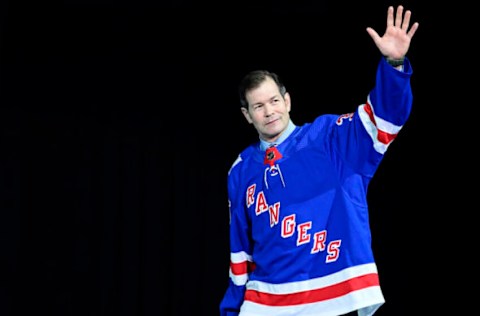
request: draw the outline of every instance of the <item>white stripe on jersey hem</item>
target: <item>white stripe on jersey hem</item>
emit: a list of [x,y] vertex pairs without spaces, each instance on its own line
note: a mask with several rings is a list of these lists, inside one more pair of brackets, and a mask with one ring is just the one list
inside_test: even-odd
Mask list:
[[358,316],[372,316],[385,301],[383,295],[379,286],[375,286],[362,289],[334,299],[313,303],[291,306],[278,306],[274,307],[246,301],[242,305],[238,316],[272,316],[270,315],[280,316],[336,316],[358,310]]

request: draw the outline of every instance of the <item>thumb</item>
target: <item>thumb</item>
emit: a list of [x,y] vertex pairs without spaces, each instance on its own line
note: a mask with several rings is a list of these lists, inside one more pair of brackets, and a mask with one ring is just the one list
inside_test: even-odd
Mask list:
[[375,43],[376,43],[380,40],[380,36],[379,35],[373,28],[369,27],[366,28],[367,33],[368,33]]

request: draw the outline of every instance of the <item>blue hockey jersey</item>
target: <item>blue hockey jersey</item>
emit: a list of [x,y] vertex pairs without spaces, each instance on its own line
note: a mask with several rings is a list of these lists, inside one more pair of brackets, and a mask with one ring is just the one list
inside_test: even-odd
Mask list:
[[393,68],[382,58],[378,65],[375,85],[368,95],[365,103],[358,106],[354,112],[341,115],[326,114],[318,117],[312,122],[296,127],[287,139],[266,154],[256,142],[241,152],[229,171],[228,178],[228,194],[230,213],[230,255],[229,286],[220,305],[220,316],[335,316],[358,310],[358,316],[373,315],[385,301],[380,284],[371,244],[367,196],[367,188],[386,151],[411,113],[412,95],[410,80],[412,70],[409,60],[405,60],[403,72]]

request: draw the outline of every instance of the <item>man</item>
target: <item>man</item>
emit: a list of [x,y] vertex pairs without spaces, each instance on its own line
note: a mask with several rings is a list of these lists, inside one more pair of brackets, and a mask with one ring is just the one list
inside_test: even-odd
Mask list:
[[386,31],[382,37],[370,27],[367,31],[383,56],[378,65],[375,85],[368,95],[365,103],[359,106],[355,112],[341,115],[320,115],[312,123],[296,126],[290,118],[291,102],[290,96],[277,74],[263,70],[253,71],[245,76],[239,86],[241,110],[246,119],[259,133],[259,141],[242,151],[230,169],[228,176],[228,195],[230,211],[230,237],[231,257],[229,286],[220,305],[220,316],[323,316],[340,315],[357,311],[359,316],[373,315],[385,301],[382,292],[372,250],[366,193],[368,186],[386,151],[410,115],[413,98],[410,83],[412,68],[406,55],[419,23],[410,24],[411,12],[398,5],[395,15],[393,6],[388,8]]

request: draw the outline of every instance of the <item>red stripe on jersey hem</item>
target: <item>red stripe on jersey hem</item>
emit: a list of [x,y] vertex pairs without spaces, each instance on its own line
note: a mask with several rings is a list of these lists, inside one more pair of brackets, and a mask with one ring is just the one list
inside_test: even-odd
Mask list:
[[245,294],[245,300],[269,306],[285,306],[305,304],[323,301],[342,296],[355,291],[370,287],[379,285],[378,273],[373,273],[346,280],[346,281],[318,289],[289,294],[274,294],[261,292],[254,290],[248,289]]

